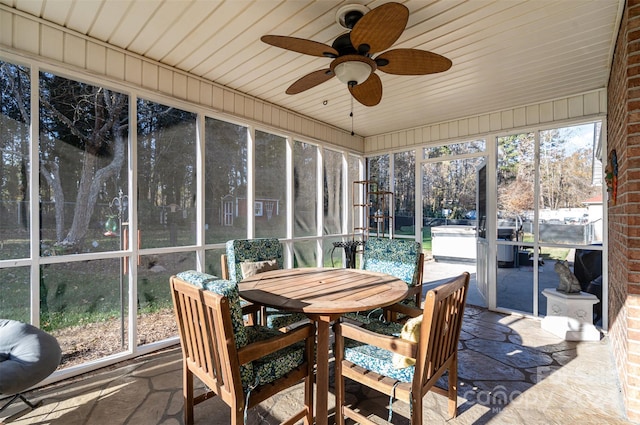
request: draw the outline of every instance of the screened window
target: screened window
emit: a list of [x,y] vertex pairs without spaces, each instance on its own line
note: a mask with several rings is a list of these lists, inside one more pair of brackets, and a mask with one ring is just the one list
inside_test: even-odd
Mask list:
[[486,142],[483,140],[477,140],[475,141],[464,142],[432,147],[423,148],[423,158],[426,159],[437,158],[449,156],[455,156],[485,152],[486,146]]
[[400,235],[415,235],[415,152],[414,150],[394,154],[394,216],[395,234]]
[[343,207],[343,155],[339,152],[328,150],[324,150],[324,176],[323,195],[324,229],[323,234],[337,234],[342,233],[342,222],[344,210]]
[[255,231],[256,237],[286,237],[286,138],[261,131],[255,131],[255,198],[256,202],[255,209]]
[[29,256],[29,231],[30,227],[29,218],[29,180],[28,175],[31,165],[29,161],[29,133],[31,120],[30,113],[30,72],[28,68],[0,61],[0,222],[0,236],[3,246],[0,250],[0,260],[7,259],[25,258]]
[[303,236],[315,236],[317,232],[317,174],[318,148],[314,145],[296,141],[294,148],[294,204],[295,210],[294,217],[295,221],[294,230],[294,236],[298,237]]
[[[138,100],[138,221],[141,248],[151,248],[173,246],[192,245],[196,243],[194,206],[196,194],[196,115],[176,108],[144,100]],[[117,213],[113,218],[118,219]]]
[[40,189],[41,238],[40,242],[41,254],[45,256],[88,252],[118,250],[122,248],[122,223],[111,217],[120,216],[126,222],[128,213],[125,202],[116,203],[115,199],[128,199],[127,147],[128,139],[128,96],[109,89],[72,80],[48,73],[40,73],[40,174],[42,178]]
[[247,235],[247,180],[248,176],[247,161],[247,147],[248,139],[247,128],[234,124],[207,117],[205,123],[205,130],[206,136],[205,149],[205,243],[220,243],[232,239],[244,239]]

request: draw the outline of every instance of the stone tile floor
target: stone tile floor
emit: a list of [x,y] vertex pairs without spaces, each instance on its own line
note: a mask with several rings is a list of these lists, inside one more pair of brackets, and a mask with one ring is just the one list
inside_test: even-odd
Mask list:
[[[459,413],[457,418],[448,421],[445,397],[433,394],[426,395],[424,423],[435,424],[599,424],[629,424],[624,415],[621,392],[607,336],[597,342],[566,342],[542,330],[539,321],[519,316],[494,313],[478,307],[468,306],[459,350]],[[110,425],[182,424],[181,355],[179,346],[138,358],[134,360],[32,391],[27,396],[34,400],[44,399],[43,406],[10,422],[11,424]],[[279,423],[287,414],[301,403],[302,388],[301,384],[268,400],[250,411],[247,423],[251,425]],[[347,389],[349,402],[377,415],[383,424],[388,415],[388,397],[350,382]],[[229,408],[215,397],[195,408],[196,424],[229,424]],[[392,424],[408,424],[409,406],[401,402],[394,402]],[[9,417],[24,406],[17,403],[2,414]]]

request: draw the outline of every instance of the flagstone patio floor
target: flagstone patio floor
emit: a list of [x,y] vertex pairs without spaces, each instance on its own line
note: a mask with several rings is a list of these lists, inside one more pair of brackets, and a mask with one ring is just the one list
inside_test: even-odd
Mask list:
[[[468,306],[459,347],[459,370],[458,417],[448,421],[445,397],[433,394],[426,395],[424,423],[460,425],[475,424],[630,424],[625,418],[620,385],[618,381],[608,337],[595,342],[573,342],[565,341],[541,329],[539,320],[519,316],[494,313],[480,307]],[[31,391],[27,396],[35,401],[43,399],[42,406],[7,423],[15,424],[108,425],[182,424],[181,353],[179,345],[110,367]],[[277,424],[302,401],[302,383],[289,390],[271,398],[249,411],[247,425]],[[389,399],[385,396],[350,382],[347,388],[348,402],[380,417],[380,424],[387,420]],[[228,424],[229,408],[216,397],[197,406],[195,410],[196,424]],[[392,424],[408,424],[409,405],[396,400],[393,404]],[[19,401],[3,412],[4,417],[13,415],[24,407]],[[330,408],[333,413],[333,397],[330,395]]]

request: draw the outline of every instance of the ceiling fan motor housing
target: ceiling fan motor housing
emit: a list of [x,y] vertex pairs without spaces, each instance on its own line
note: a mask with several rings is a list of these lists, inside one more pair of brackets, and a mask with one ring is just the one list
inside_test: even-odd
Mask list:
[[345,20],[345,24],[347,28],[352,29],[354,26],[363,15],[360,11],[350,11],[346,13],[344,20]]
[[353,28],[360,18],[370,10],[369,8],[363,5],[359,4],[348,4],[339,8],[336,14],[336,21],[339,25],[345,29],[350,30]]

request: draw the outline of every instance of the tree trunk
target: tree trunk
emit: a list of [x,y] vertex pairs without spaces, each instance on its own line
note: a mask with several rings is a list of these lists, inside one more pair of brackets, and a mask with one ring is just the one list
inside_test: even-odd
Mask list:
[[61,241],[64,233],[64,224],[65,220],[64,205],[65,200],[59,172],[59,165],[56,158],[51,163],[50,169],[47,168],[45,163],[41,160],[41,174],[45,179],[53,191],[54,195],[55,203],[56,239],[57,241]]
[[96,169],[97,165],[97,156],[85,151],[83,167],[81,174],[81,178],[76,199],[76,206],[72,225],[66,237],[60,244],[67,246],[80,246],[86,235],[95,206],[100,191],[105,181],[118,173],[124,163],[126,139],[115,131],[116,135],[113,144],[113,157],[111,162],[106,166],[101,169]]

